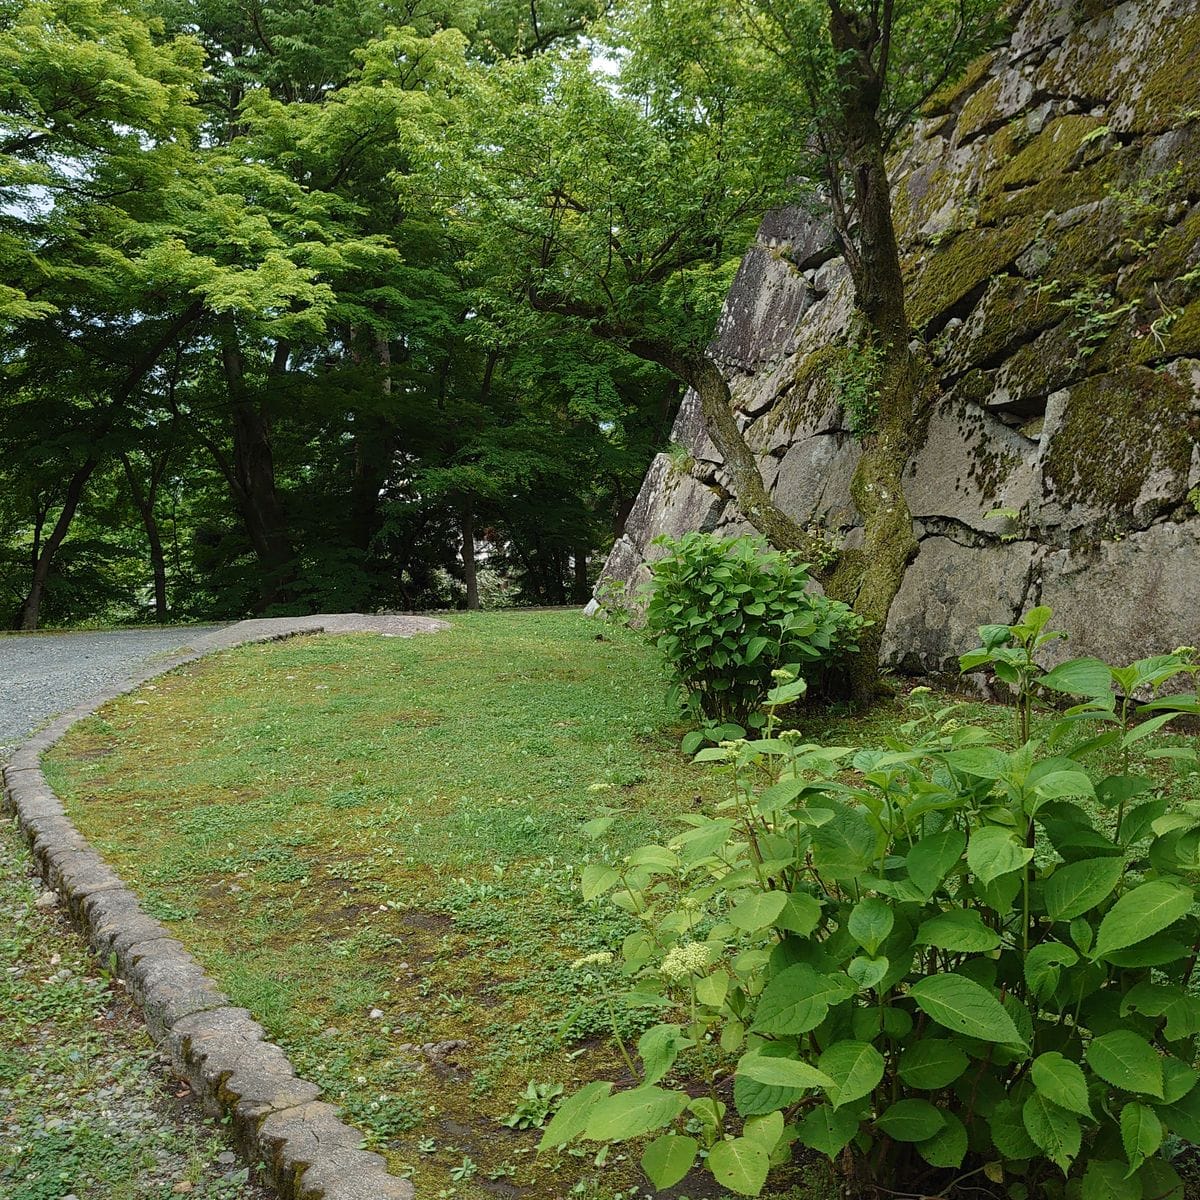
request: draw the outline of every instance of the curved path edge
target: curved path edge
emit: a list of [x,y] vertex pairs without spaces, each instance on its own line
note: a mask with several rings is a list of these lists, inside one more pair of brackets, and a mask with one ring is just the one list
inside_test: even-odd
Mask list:
[[268,1179],[283,1200],[413,1200],[412,1183],[387,1173],[382,1156],[361,1149],[362,1133],[341,1121],[337,1109],[319,1099],[319,1088],[298,1076],[283,1050],[271,1041],[246,1009],[235,1007],[166,926],[143,912],[133,892],[78,832],[41,772],[41,756],[75,724],[108,702],[173,669],[234,645],[277,640],[308,633],[374,632],[404,637],[449,628],[444,622],[421,617],[381,617],[341,614],[306,618],[282,618],[245,621],[197,638],[185,650],[150,664],[57,717],[13,753],[3,771],[5,807],[14,812],[44,880],[58,895],[100,961],[112,964],[141,1007],[153,1040],[168,1052],[173,1065],[210,1111],[228,1114],[238,1146],[250,1162],[263,1161]]

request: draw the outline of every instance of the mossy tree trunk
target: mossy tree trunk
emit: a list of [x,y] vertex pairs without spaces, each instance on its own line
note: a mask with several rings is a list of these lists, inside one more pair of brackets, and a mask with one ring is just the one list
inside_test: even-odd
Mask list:
[[851,604],[857,613],[871,621],[852,672],[851,687],[856,698],[869,699],[877,687],[882,636],[890,608],[917,547],[903,485],[903,472],[923,436],[931,387],[921,360],[910,349],[911,332],[905,307],[904,280],[894,222],[886,160],[887,137],[878,116],[887,68],[887,22],[882,27],[830,0],[830,35],[839,57],[840,109],[835,123],[838,137],[826,140],[833,223],[854,284],[856,302],[866,328],[864,341],[877,354],[876,414],[863,439],[863,452],[851,483],[852,496],[865,524],[863,547],[843,554],[826,587],[829,594]]

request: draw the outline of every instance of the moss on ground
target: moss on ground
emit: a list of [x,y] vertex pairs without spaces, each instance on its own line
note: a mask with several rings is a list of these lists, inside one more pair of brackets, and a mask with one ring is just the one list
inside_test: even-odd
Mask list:
[[94,958],[58,908],[40,909],[34,903],[41,890],[17,829],[8,820],[0,830],[0,1195],[6,1200],[57,1200],[71,1194],[82,1200],[155,1200],[185,1192],[196,1200],[265,1200],[266,1192],[248,1180],[250,1170],[236,1159],[222,1129],[203,1116],[187,1088],[171,1078],[126,994]]

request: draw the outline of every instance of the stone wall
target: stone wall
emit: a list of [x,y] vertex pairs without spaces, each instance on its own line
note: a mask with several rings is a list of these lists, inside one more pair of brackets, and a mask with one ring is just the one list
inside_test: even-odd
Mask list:
[[[1032,0],[1020,7],[1010,40],[932,102],[891,171],[911,321],[939,378],[939,401],[905,481],[920,547],[890,614],[884,659],[904,670],[940,672],[974,643],[977,623],[1009,621],[1035,602],[1051,605],[1075,652],[1122,660],[1200,641],[1200,0],[1133,0],[1119,5],[1063,0]],[[731,287],[714,346],[768,485],[786,510],[854,545],[862,530],[848,488],[860,450],[842,403],[840,378],[852,308],[849,276],[820,220],[796,209],[768,214]],[[697,528],[731,534],[747,528],[718,494],[721,465],[689,394],[675,424],[672,453],[657,456],[604,575],[634,586],[646,579],[653,537]]]

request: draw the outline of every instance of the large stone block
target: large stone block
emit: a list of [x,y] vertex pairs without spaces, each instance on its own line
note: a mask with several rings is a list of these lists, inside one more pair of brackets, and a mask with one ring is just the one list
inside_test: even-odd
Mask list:
[[942,406],[931,420],[924,445],[911,463],[904,482],[906,500],[914,519],[944,518],[980,531],[997,532],[997,519],[984,519],[990,510],[1001,507],[1020,510],[1031,501],[1034,484],[1034,459],[1037,445],[976,406],[962,401]]
[[777,504],[787,513],[802,522],[820,524],[831,530],[844,529],[859,523],[860,519],[850,495],[850,482],[861,455],[861,445],[848,432],[817,435],[792,444],[780,461],[773,496]]
[[930,537],[921,542],[917,557],[907,571],[888,618],[881,652],[885,664],[914,673],[958,673],[957,656],[978,645],[977,626],[988,623],[1012,623],[1025,601],[1035,550],[1029,542],[979,548],[961,545],[944,537]]
[[1164,522],[1117,540],[1103,541],[1091,547],[1049,553],[1040,566],[1040,602],[1054,609],[1053,627],[1068,632],[1070,643],[1053,648],[1056,659],[1092,654],[1117,666],[1183,645],[1200,645],[1200,521]]

